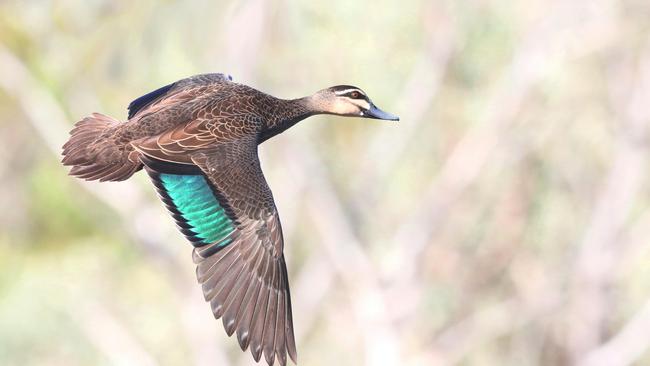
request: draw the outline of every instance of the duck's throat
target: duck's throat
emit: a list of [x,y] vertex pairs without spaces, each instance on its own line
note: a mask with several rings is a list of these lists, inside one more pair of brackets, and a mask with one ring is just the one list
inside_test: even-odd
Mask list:
[[299,98],[301,99],[287,100],[279,100],[276,106],[268,116],[265,130],[261,133],[259,141],[260,143],[284,131],[304,119],[318,113],[318,112],[312,109],[310,104],[308,98]]

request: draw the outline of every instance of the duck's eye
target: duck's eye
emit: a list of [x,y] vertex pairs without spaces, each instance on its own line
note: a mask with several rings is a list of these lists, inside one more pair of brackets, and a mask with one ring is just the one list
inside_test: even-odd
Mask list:
[[358,99],[360,95],[360,93],[356,91],[354,91],[350,93],[351,98],[356,99]]

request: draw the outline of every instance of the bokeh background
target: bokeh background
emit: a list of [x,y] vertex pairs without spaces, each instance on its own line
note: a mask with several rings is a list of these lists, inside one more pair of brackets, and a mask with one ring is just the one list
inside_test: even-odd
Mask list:
[[200,72],[227,72],[237,80],[280,97],[294,98],[340,83],[360,85],[381,108],[401,116],[399,123],[320,116],[309,119],[260,147],[262,163],[276,199],[284,226],[300,365],[650,365],[650,116],[650,2],[643,0],[292,1],[288,0],[209,1],[0,1],[0,365],[249,365],[254,363],[212,317],[196,283],[189,244],[177,232],[144,173],[122,183],[87,183],[69,177],[58,161],[71,124],[95,110],[123,119],[129,101],[164,84]]

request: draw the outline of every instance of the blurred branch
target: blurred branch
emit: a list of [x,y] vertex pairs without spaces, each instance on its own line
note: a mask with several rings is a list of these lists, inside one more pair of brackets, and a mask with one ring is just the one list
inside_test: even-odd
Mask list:
[[619,275],[623,272],[628,270],[637,261],[642,257],[644,250],[648,250],[650,247],[650,225],[650,209],[647,209],[633,224],[625,233],[622,233],[623,238],[620,242],[625,242],[622,246],[623,250],[622,255],[623,258],[619,261],[617,270],[616,271]]
[[[401,288],[413,283],[419,266],[413,264],[419,262],[422,253],[456,202],[469,187],[477,181],[484,167],[499,163],[494,160],[497,152],[508,148],[508,136],[522,106],[530,92],[546,75],[571,57],[594,50],[594,44],[600,44],[602,33],[589,38],[592,28],[611,23],[611,16],[597,11],[587,11],[585,17],[577,18],[573,16],[576,6],[591,7],[585,3],[568,5],[557,0],[549,8],[547,17],[527,34],[516,49],[511,63],[488,97],[483,117],[465,133],[445,162],[438,176],[434,178],[429,189],[412,215],[403,221],[392,241],[395,249],[392,254],[396,279],[392,286]],[[442,336],[453,344],[453,339],[461,343],[451,345],[443,359],[460,360],[463,354],[488,338],[494,338],[508,329],[502,324],[497,324],[498,329],[494,329],[481,321],[462,322],[462,342],[458,338]],[[572,37],[580,37],[584,42],[578,47],[571,41]],[[529,315],[532,319],[539,313],[533,312]]]
[[402,159],[413,138],[421,129],[421,125],[428,121],[424,118],[432,104],[433,100],[441,85],[449,61],[457,43],[455,31],[457,26],[447,10],[445,5],[431,2],[423,13],[422,19],[427,35],[422,54],[412,70],[403,90],[400,94],[399,104],[396,108],[400,113],[401,122],[398,122],[399,133],[396,133],[395,128],[382,128],[372,139],[363,158],[364,161],[380,161],[382,164],[369,164],[362,166],[363,170],[360,172],[361,182],[356,182],[354,186],[362,188],[358,195],[362,201],[373,201],[369,194],[376,195],[379,187],[375,182],[381,182],[385,181]]
[[[433,352],[436,353],[438,358],[444,360],[444,364],[454,364],[459,363],[470,350],[477,347],[489,340],[501,336],[510,332],[514,329],[520,327],[531,319],[520,313],[520,306],[515,299],[510,299],[499,303],[482,306],[478,311],[450,326],[436,338]],[[516,318],[511,317],[515,312],[519,314]]]
[[[586,12],[585,17],[577,18],[573,17],[573,7],[579,5],[574,2],[569,5],[561,1],[556,1],[549,4],[547,16],[523,37],[503,75],[486,98],[485,108],[482,117],[465,133],[444,163],[438,175],[433,179],[427,192],[424,193],[419,205],[410,217],[405,218],[392,239],[396,274],[396,287],[412,281],[418,267],[410,264],[415,263],[449,213],[455,203],[469,187],[477,181],[484,167],[498,163],[495,158],[497,152],[508,148],[511,142],[508,137],[522,105],[531,91],[544,76],[568,58],[592,50],[593,41],[587,37],[589,28],[601,21],[600,13],[594,14]],[[567,35],[574,33],[573,37],[585,36],[583,47],[576,47]]]
[[639,312],[623,327],[619,333],[615,335],[608,341],[602,345],[590,351],[578,360],[577,365],[582,366],[622,366],[634,364],[642,354],[650,348],[650,337],[648,337],[648,331],[650,328],[650,301],[649,299]]
[[[193,362],[197,366],[211,366],[218,365],[229,366],[233,364],[221,345],[226,342],[220,342],[219,339],[226,340],[226,334],[222,332],[220,321],[213,318],[206,306],[200,286],[195,284],[192,286],[185,286],[177,292],[183,295],[176,297],[182,312],[183,332],[184,338],[192,351]],[[205,314],[202,316],[197,316],[197,314]],[[189,283],[184,280],[183,284]],[[232,337],[229,342],[233,341]]]
[[265,27],[268,15],[268,4],[267,0],[249,0],[245,1],[235,1],[227,11],[228,15],[220,33],[224,35],[225,49],[219,47],[215,47],[215,51],[219,51],[215,58],[226,58],[226,64],[229,71],[235,74],[235,80],[239,82],[249,82],[254,80],[254,74],[259,61],[258,53],[262,48],[261,46],[265,40],[268,32],[268,27]]
[[88,301],[84,304],[80,304],[76,309],[67,309],[71,311],[70,316],[77,321],[80,327],[85,333],[88,339],[109,360],[111,365],[134,365],[153,366],[158,364],[152,356],[143,348],[135,337],[131,333],[126,325],[117,317],[110,313],[108,309],[98,302]]
[[328,262],[322,260],[323,254],[322,249],[314,251],[302,266],[303,270],[294,278],[294,284],[292,288],[292,302],[294,317],[299,318],[300,322],[294,321],[296,339],[299,341],[312,329],[318,319],[319,314],[318,310],[322,307],[323,301],[330,292],[335,282],[334,272]]
[[286,152],[289,157],[286,161],[290,165],[298,165],[302,171],[308,171],[312,180],[310,188],[307,209],[322,239],[318,242],[322,244],[333,266],[348,289],[354,312],[365,342],[366,364],[373,365],[383,362],[387,364],[397,364],[400,357],[400,343],[390,321],[391,317],[373,267],[345,216],[345,212],[329,178],[323,170],[323,164],[309,145],[297,142],[287,147]]
[[632,207],[641,189],[648,162],[648,140],[650,136],[647,117],[647,102],[650,98],[650,41],[638,65],[638,75],[630,64],[630,57],[611,72],[611,88],[614,94],[613,104],[622,120],[622,127],[619,134],[615,158],[598,199],[590,222],[585,232],[576,261],[574,277],[572,281],[571,300],[569,314],[569,337],[572,359],[578,361],[591,349],[598,347],[604,334],[608,311],[607,289],[613,280],[611,274],[617,262],[621,260],[626,242],[619,242],[619,237]]

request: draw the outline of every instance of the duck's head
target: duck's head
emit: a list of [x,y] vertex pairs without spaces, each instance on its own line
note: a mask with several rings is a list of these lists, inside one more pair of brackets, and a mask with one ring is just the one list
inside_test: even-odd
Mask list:
[[324,89],[319,91],[311,97],[312,102],[317,110],[321,113],[345,116],[352,116],[385,120],[398,121],[399,117],[386,112],[376,107],[367,95],[358,87],[347,85],[339,85]]

